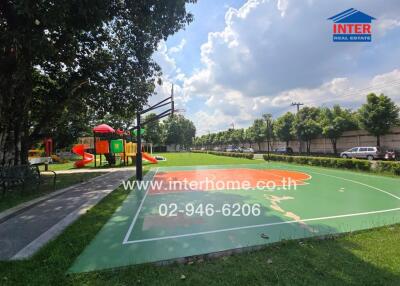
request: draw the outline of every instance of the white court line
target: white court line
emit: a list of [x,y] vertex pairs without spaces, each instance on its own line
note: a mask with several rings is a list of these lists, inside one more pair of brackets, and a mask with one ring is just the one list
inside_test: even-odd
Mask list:
[[374,211],[357,213],[324,217],[305,219],[280,222],[269,223],[254,225],[222,229],[209,231],[200,232],[178,235],[174,235],[161,237],[144,239],[124,242],[124,244],[131,244],[143,242],[156,241],[169,239],[173,239],[185,237],[189,237],[201,235],[218,233],[239,230],[255,228],[281,225],[315,221],[326,220],[340,218],[369,215],[372,214],[392,212],[396,211],[400,211],[400,208],[396,208],[392,209]]
[[[271,223],[255,225],[247,226],[232,228],[221,229],[217,230],[194,233],[161,237],[130,241],[128,240],[133,227],[144,200],[147,195],[147,191],[145,196],[133,221],[124,240],[123,244],[129,244],[149,241],[153,241],[169,239],[194,236],[199,235],[216,233],[229,231],[261,227],[266,226],[270,226],[296,223],[312,221],[325,220],[335,218],[358,216],[381,213],[396,211],[400,210],[400,208],[368,212],[357,213],[351,214],[332,216],[308,219],[288,221],[276,223]],[[313,171],[309,171],[312,173],[352,182],[358,184],[362,185],[386,194],[399,200],[400,200],[400,197],[397,196],[391,193],[358,181],[332,175],[330,175]],[[157,173],[158,169],[157,169],[155,175]]]
[[[389,192],[378,188],[361,182],[349,179],[344,178],[339,176],[336,176],[328,174],[318,172],[314,171],[311,170],[310,173],[312,173],[316,174],[330,177],[347,181],[362,185],[378,191],[386,194],[397,199],[398,200],[400,200],[400,197],[397,196]],[[284,167],[288,165],[289,164],[277,164]],[[307,166],[305,167],[312,168],[314,167],[310,166],[312,167]],[[296,171],[299,169],[295,169]],[[334,171],[333,169],[332,171]],[[361,173],[360,175],[362,175]]]
[[337,176],[321,173],[313,171],[309,171],[312,173],[316,174],[330,177],[338,179],[340,179],[351,182],[365,186],[378,191],[386,194],[397,199],[398,200],[400,200],[400,197],[397,196],[391,193],[378,188],[361,182]]
[[[150,184],[148,184],[148,187],[144,196],[134,217],[126,234],[124,238],[123,243],[124,244],[128,243],[129,239],[130,236],[137,219],[140,212],[142,208],[144,202],[148,194],[150,188]],[[154,173],[153,178],[157,174],[158,170],[158,167]]]
[[[202,190],[185,190],[179,191],[167,192],[159,191],[161,192],[152,193],[152,196],[162,195],[169,194],[190,193],[199,192],[214,192],[225,191],[229,191],[244,190],[242,189],[236,189],[233,188],[229,189],[224,189],[218,190],[220,189]],[[293,172],[304,174],[308,176],[308,178],[304,180],[300,179],[290,179],[295,182],[301,182],[296,185],[300,186],[309,185],[310,183],[306,181],[313,179],[312,178],[312,176],[306,173],[301,171],[296,170]],[[261,191],[270,190],[266,187],[262,188],[253,187],[255,188],[250,188],[245,191]],[[281,169],[264,169],[252,168],[248,168],[246,169],[271,171],[278,170],[278,171]],[[285,177],[285,176],[272,173],[270,173],[270,175],[281,178],[285,178],[286,179],[291,177]],[[224,169],[220,168],[222,169],[212,169],[215,170],[233,170],[231,169]],[[238,165],[241,166],[249,166],[247,165]],[[187,170],[190,171],[197,171],[195,170]],[[214,178],[216,178],[214,174]],[[278,188],[281,186],[277,186]]]
[[[295,172],[304,174],[308,176],[307,181],[301,180],[302,179],[296,180],[294,179],[292,180],[296,182],[299,181],[302,183],[300,184],[299,185],[299,186],[308,185],[311,183],[307,182],[308,180],[312,179],[312,176],[304,172],[299,171],[295,170]],[[270,175],[275,176],[282,178],[287,178],[287,177],[280,175],[271,173]],[[280,170],[278,169],[266,169],[271,171],[276,170]]]

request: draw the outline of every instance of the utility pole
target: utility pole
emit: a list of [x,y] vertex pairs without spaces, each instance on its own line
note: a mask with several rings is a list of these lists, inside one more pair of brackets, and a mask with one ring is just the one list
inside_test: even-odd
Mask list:
[[[297,108],[297,112],[298,114],[300,110],[300,106],[304,105],[304,103],[298,102],[293,102],[292,101],[291,106],[296,106]],[[298,135],[298,139],[297,137],[299,144],[299,152],[301,155],[302,151],[302,142],[300,137]]]
[[297,102],[293,102],[292,101],[291,106],[296,106],[297,108],[297,112],[301,111],[300,110],[300,106],[304,105],[304,103]]

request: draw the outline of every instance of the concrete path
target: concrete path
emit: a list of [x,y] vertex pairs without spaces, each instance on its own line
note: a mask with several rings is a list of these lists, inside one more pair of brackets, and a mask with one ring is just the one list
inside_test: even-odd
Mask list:
[[133,176],[132,170],[121,169],[108,173],[79,184],[60,190],[46,196],[4,212],[0,214],[0,260],[13,260],[27,258],[35,253],[40,248],[50,240],[54,238],[81,215],[96,204],[103,198],[117,188],[123,181],[128,179]]
[[[135,169],[134,165],[129,167],[110,168],[92,169],[76,169],[62,170],[54,171],[58,174],[66,174],[85,173],[99,173],[103,172],[104,173],[108,173],[123,170],[127,170],[134,171]],[[44,172],[46,171],[42,171],[42,173]]]

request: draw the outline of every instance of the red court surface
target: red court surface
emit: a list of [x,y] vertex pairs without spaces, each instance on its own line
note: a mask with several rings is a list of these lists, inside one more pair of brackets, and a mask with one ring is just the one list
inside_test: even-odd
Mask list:
[[168,172],[159,172],[154,177],[154,182],[150,188],[149,194],[167,193],[185,191],[206,191],[243,189],[267,188],[283,187],[296,185],[297,186],[303,185],[312,177],[305,173],[301,172],[275,169],[265,170],[245,168],[237,169],[194,170],[188,170]]

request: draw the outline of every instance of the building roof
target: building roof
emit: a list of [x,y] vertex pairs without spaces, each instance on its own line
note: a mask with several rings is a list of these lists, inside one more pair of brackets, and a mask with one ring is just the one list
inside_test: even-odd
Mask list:
[[371,23],[372,20],[376,20],[375,18],[364,13],[353,8],[351,8],[336,15],[329,18],[327,19],[332,20],[336,23]]

